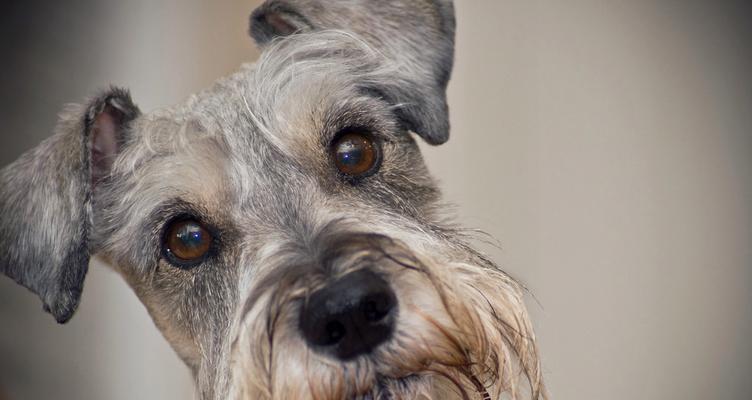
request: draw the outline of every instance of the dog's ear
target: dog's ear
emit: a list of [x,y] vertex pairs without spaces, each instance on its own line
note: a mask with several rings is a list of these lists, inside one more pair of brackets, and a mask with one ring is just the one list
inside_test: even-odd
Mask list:
[[90,101],[88,106],[73,106],[62,114],[54,135],[0,171],[0,271],[39,296],[45,308],[62,324],[70,319],[78,305],[90,258],[89,237],[92,220],[92,192],[95,186],[108,176],[113,161],[124,141],[123,135],[129,124],[140,113],[126,91],[114,88]]
[[301,32],[332,29],[349,31],[362,38],[399,66],[395,81],[401,83],[382,93],[389,101],[398,106],[398,114],[408,128],[421,136],[429,143],[436,145],[446,142],[449,136],[449,126],[446,88],[452,71],[454,52],[455,19],[452,0],[268,0],[251,14],[250,34],[262,48],[275,38]]

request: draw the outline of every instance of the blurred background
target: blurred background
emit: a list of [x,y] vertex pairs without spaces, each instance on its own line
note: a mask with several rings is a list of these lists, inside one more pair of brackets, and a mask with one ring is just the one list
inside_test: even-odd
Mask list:
[[[539,337],[546,380],[554,399],[752,399],[752,60],[752,10],[745,2],[640,0],[626,2],[590,0],[552,1],[457,0],[458,35],[456,68],[449,90],[453,131],[448,145],[424,149],[428,164],[465,225],[481,228],[497,238],[501,247],[482,246],[530,289],[529,305]],[[30,0],[0,3],[0,165],[5,165],[52,133],[57,113],[65,102],[78,102],[111,83],[128,87],[144,112],[171,105],[257,57],[258,52],[246,34],[247,17],[258,1],[76,0],[57,2]],[[61,327],[43,311],[37,297],[0,276],[0,399],[193,399],[192,380],[126,284],[105,266],[95,263],[90,270],[80,309],[71,322]]]

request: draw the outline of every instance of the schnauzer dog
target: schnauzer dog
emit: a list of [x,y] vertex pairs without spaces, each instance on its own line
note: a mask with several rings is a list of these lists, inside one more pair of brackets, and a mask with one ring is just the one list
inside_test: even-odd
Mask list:
[[437,186],[427,171],[413,135],[435,146],[448,141],[449,129],[446,90],[453,63],[455,21],[452,0],[269,0],[252,14],[250,32],[263,51],[260,59],[174,107],[142,115],[127,91],[113,87],[82,106],[70,106],[61,115],[56,134],[0,172],[0,271],[40,296],[46,310],[62,324],[70,319],[78,305],[91,255],[100,257],[120,273],[145,305],[158,328],[191,370],[201,399],[484,399],[545,397],[534,336],[522,298],[522,287],[469,244],[469,233],[447,222]]

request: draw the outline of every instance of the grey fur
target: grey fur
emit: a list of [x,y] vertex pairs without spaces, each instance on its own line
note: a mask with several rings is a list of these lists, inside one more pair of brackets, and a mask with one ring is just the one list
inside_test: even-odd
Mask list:
[[46,311],[50,312],[58,322],[66,322],[73,314],[78,304],[90,258],[89,239],[91,227],[91,201],[92,177],[90,161],[91,123],[93,116],[109,104],[127,108],[127,119],[133,119],[139,111],[131,103],[128,93],[119,89],[113,89],[92,100],[87,107],[71,106],[62,113],[56,134],[0,172],[0,271],[40,296]]
[[[454,23],[451,1],[303,1],[266,3],[253,18],[283,10],[285,21],[253,29],[264,48],[261,59],[177,106],[140,116],[125,92],[112,91],[63,115],[58,134],[1,172],[0,179],[0,264],[3,272],[36,292],[60,322],[67,320],[77,304],[90,254],[98,254],[115,268],[134,289],[169,342],[192,370],[202,399],[237,398],[269,399],[312,398],[384,399],[415,396],[460,398],[469,391],[497,397],[508,390],[514,398],[519,366],[535,399],[542,393],[535,343],[517,284],[465,242],[465,233],[445,221],[437,187],[427,171],[410,129],[435,144],[447,140],[448,128],[444,90],[451,70]],[[394,340],[374,353],[334,367],[324,354],[307,354],[296,325],[301,304],[312,291],[347,272],[367,265],[393,284],[401,305]],[[193,269],[178,268],[165,257],[162,240],[168,222],[187,214],[199,220],[215,235],[211,256]],[[360,129],[372,135],[381,148],[381,168],[374,174],[354,181],[340,175],[332,162],[330,144],[345,129]],[[92,165],[92,122],[114,108],[118,111],[115,161]],[[303,369],[322,378],[290,379]],[[288,37],[272,38],[298,29],[304,32]]]
[[[453,68],[455,24],[453,4],[448,0],[380,0],[268,0],[251,15],[251,35],[262,45],[269,43],[273,38],[293,32],[309,32],[319,30],[335,29],[352,32],[362,38],[379,51],[394,65],[400,66],[395,73],[395,79],[403,84],[393,90],[381,93],[392,103],[402,105],[397,111],[407,127],[420,135],[430,144],[441,144],[447,141],[449,136],[448,106],[446,100],[446,88]],[[288,28],[281,32],[274,23],[284,23]]]

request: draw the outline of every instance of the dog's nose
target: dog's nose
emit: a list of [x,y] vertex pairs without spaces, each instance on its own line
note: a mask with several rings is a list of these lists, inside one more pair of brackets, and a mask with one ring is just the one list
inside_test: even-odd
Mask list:
[[350,273],[312,294],[302,309],[300,317],[300,328],[309,345],[315,349],[332,355],[342,360],[348,360],[370,352],[392,336],[397,307],[397,298],[387,282],[373,271],[361,270]]

